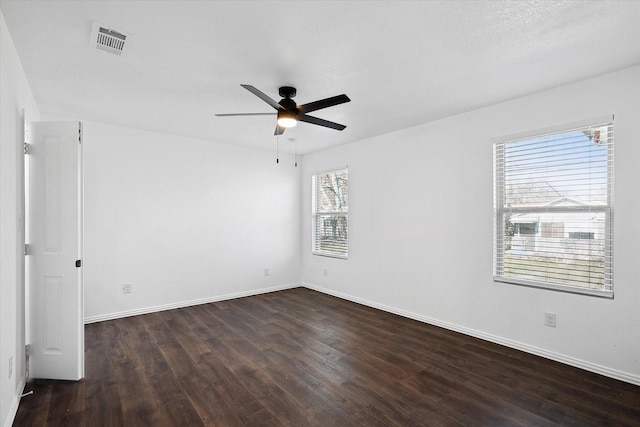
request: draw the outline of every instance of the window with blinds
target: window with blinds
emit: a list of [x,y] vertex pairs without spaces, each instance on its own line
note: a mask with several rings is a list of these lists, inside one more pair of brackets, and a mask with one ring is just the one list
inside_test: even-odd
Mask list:
[[587,126],[534,136],[495,142],[494,147],[494,195],[495,217],[494,280],[498,281],[609,297],[613,297],[613,221],[614,125],[612,120]]
[[312,254],[321,255],[347,259],[348,251],[348,171],[345,169],[313,175],[312,179],[313,193],[313,206],[312,211],[313,219]]

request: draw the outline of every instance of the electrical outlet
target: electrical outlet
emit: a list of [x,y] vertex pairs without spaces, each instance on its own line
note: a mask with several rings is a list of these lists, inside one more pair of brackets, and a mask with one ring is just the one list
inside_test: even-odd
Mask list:
[[544,322],[545,326],[556,328],[556,314],[554,313],[545,312],[544,317]]
[[264,276],[270,276],[270,269],[268,268],[264,268]]
[[132,293],[132,284],[128,283],[124,283],[126,284],[123,284],[122,289],[123,294],[128,294]]
[[328,275],[328,269],[325,268],[323,271],[323,276],[327,277]]
[[9,357],[8,374],[8,378],[10,379],[12,378],[13,370],[13,356],[11,356]]

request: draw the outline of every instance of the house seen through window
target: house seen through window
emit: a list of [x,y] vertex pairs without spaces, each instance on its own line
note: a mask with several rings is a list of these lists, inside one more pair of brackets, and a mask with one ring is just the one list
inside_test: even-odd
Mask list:
[[339,170],[313,175],[312,179],[313,197],[313,223],[312,254],[343,258],[347,258],[348,252],[348,172],[346,168]]
[[547,134],[496,142],[494,146],[495,161],[494,192],[495,218],[494,279],[498,281],[613,297],[613,121]]

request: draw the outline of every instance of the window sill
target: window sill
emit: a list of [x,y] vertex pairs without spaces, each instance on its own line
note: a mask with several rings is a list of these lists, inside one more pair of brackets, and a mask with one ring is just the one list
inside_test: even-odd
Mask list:
[[499,276],[494,276],[493,278],[494,282],[504,283],[530,287],[549,290],[593,296],[610,299],[614,299],[614,295],[613,291],[600,290],[568,285],[557,285],[548,283],[525,281],[527,280],[520,280],[511,278],[507,278]]
[[331,253],[317,252],[313,252],[312,250],[312,255],[327,257],[332,258],[347,260],[348,259],[348,255],[335,254]]

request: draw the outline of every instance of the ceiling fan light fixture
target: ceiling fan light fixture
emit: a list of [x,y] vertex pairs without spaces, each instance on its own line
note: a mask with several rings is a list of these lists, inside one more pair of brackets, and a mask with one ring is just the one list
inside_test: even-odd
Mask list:
[[290,112],[286,111],[283,111],[278,113],[277,124],[282,127],[286,128],[295,127],[297,123],[297,118],[296,120],[295,115]]

